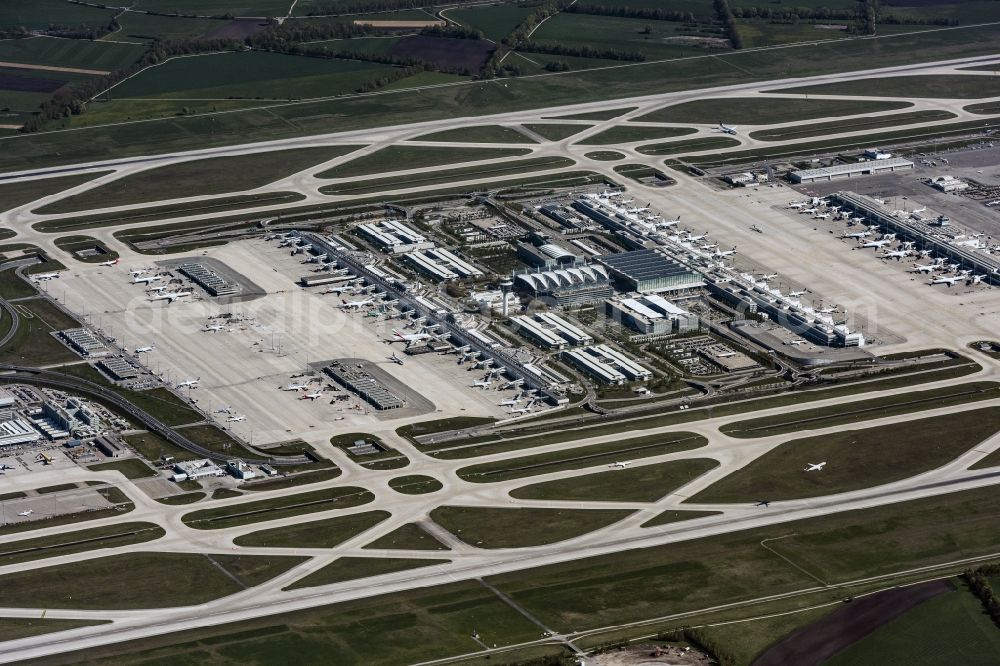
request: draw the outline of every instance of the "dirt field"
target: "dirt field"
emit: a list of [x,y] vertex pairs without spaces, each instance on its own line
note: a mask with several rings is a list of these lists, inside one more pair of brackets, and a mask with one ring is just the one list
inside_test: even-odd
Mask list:
[[953,590],[951,584],[942,580],[889,590],[848,603],[824,618],[794,633],[770,648],[753,662],[753,666],[785,666],[791,664],[798,666],[817,666],[832,656],[928,599]]
[[439,38],[423,36],[405,37],[390,48],[389,55],[401,58],[410,58],[429,63],[446,70],[467,70],[473,72],[479,71],[495,48],[495,45],[484,40]]
[[382,21],[378,20],[355,20],[354,25],[364,25],[379,29],[395,30],[396,29],[419,29],[427,27],[442,26],[446,25],[445,21],[435,20],[386,20]]
[[0,74],[0,91],[32,92],[47,93],[54,92],[67,83],[67,82],[53,79],[33,78],[24,76]]
[[104,70],[100,70],[76,68],[42,65],[0,61],[0,67],[18,69],[51,71],[83,74],[100,76],[109,74],[111,72]]

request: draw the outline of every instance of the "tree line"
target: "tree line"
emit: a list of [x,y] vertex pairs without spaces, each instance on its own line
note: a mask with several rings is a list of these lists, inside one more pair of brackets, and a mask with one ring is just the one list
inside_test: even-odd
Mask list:
[[990,585],[988,577],[997,575],[1000,571],[1000,565],[986,565],[975,569],[970,569],[963,572],[963,578],[971,590],[980,600],[985,610],[996,625],[1000,628],[1000,601]]
[[728,0],[714,0],[714,6],[718,19],[722,24],[724,28],[726,36],[729,40],[733,49],[743,49],[743,41],[734,15],[729,5]]
[[694,23],[699,22],[693,12],[658,8],[634,8],[626,6],[610,6],[582,3],[578,3],[565,8],[566,13],[570,13],[650,20],[671,21],[675,22]]

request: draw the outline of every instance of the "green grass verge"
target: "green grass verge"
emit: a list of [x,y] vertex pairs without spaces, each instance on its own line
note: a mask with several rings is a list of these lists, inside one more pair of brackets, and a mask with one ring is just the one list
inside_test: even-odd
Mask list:
[[100,620],[74,620],[52,619],[22,618],[0,618],[0,635],[5,640],[14,640],[85,627],[96,626],[110,623],[110,619],[106,621]]
[[[95,238],[88,236],[74,235],[57,238],[54,242],[57,247],[69,254],[76,260],[85,263],[99,263],[119,258],[118,253],[110,249],[102,242]],[[83,256],[75,254],[87,250],[95,250],[94,253]]]
[[[321,193],[340,196],[370,194],[382,191],[390,191],[484,178],[503,177],[514,178],[520,174],[546,170],[572,167],[575,163],[572,159],[561,157],[542,157],[501,163],[489,164],[461,169],[439,170],[432,172],[325,186],[320,189]],[[475,189],[478,185],[470,185],[468,189]]]
[[109,173],[110,171],[91,173],[69,176],[62,176],[0,184],[0,212],[30,203],[44,197],[64,191]]
[[502,508],[451,506],[446,505],[435,508],[429,515],[433,521],[466,543],[479,548],[490,549],[530,547],[550,544],[584,535],[622,520],[632,514],[632,510],[595,509]]
[[668,510],[659,514],[640,526],[644,528],[648,528],[665,525],[715,515],[719,515],[723,512],[717,511],[701,511],[679,510]]
[[[222,571],[205,554],[136,552],[48,567],[37,568],[0,576],[0,582],[5,588],[5,603],[13,607],[30,607],[115,610],[170,607],[203,603],[244,589]],[[248,585],[262,582],[287,570],[305,558],[290,558],[240,556],[237,561],[231,556],[212,556],[224,569]]]
[[[941,416],[911,420],[889,425],[840,432],[789,441],[768,452],[689,499],[691,503],[744,502],[765,499],[775,501],[827,495],[875,486],[907,478],[943,465],[969,450],[1000,429],[1000,408],[992,407]],[[824,462],[828,463],[821,471],[805,472],[806,463]]]
[[497,125],[482,125],[465,127],[450,130],[446,130],[419,136],[410,140],[421,141],[431,141],[469,143],[532,144],[538,142],[511,127],[505,127]]
[[551,141],[561,141],[590,128],[592,126],[576,124],[538,123],[524,124],[525,128]]
[[633,143],[655,139],[677,137],[692,134],[698,131],[694,128],[660,127],[633,125],[618,125],[592,136],[586,138],[578,142],[578,145],[611,145]]
[[120,471],[127,479],[133,479],[148,478],[158,476],[158,472],[152,469],[142,461],[134,458],[122,460],[90,465],[87,468],[92,471]]
[[640,146],[636,149],[639,153],[647,155],[673,155],[681,153],[731,147],[740,145],[739,141],[730,137],[710,136],[708,137],[700,137],[682,141],[669,142]]
[[337,467],[330,467],[315,470],[285,475],[242,484],[241,489],[248,491],[268,491],[300,486],[331,480],[341,475],[342,471]]
[[133,522],[69,532],[64,532],[49,536],[6,542],[0,546],[0,564],[9,565],[51,557],[63,556],[105,548],[121,547],[156,540],[165,535],[165,531],[157,525],[151,523]]
[[77,483],[65,483],[56,485],[43,487],[36,489],[36,492],[41,495],[61,492],[68,490],[74,490],[78,488]]
[[164,497],[156,498],[156,501],[163,504],[172,506],[192,504],[206,498],[206,493],[202,492],[188,492],[186,493]]
[[391,549],[414,550],[449,550],[447,547],[423,529],[416,523],[408,523],[364,546],[365,549]]
[[440,166],[457,163],[519,156],[529,154],[531,149],[497,148],[467,148],[410,146],[403,145],[387,147],[316,174],[320,178],[343,178],[363,176],[409,169]]
[[604,151],[596,151],[585,154],[585,157],[589,159],[601,161],[614,161],[623,159],[627,156],[616,151],[610,151],[606,150]]
[[763,437],[809,429],[818,429],[911,413],[993,399],[1000,396],[1000,383],[983,381],[952,385],[930,390],[908,392],[819,408],[785,413],[779,415],[733,422],[721,426],[720,431],[732,437],[743,438]]
[[727,97],[698,100],[669,106],[636,118],[636,122],[698,123],[723,122],[727,124],[768,125],[804,121],[822,118],[848,116],[900,109],[912,106],[911,102],[900,101],[896,102],[857,100],[780,98],[757,97]]
[[17,302],[14,306],[19,310],[20,318],[19,327],[9,342],[0,349],[0,361],[25,366],[39,366],[78,360],[80,358],[55,337],[52,333],[56,331],[79,326],[78,322],[67,315],[50,302],[42,298],[35,300]]
[[332,548],[357,535],[373,527],[391,516],[387,511],[369,511],[354,514],[253,532],[238,537],[233,541],[237,546],[258,547]]
[[451,417],[421,422],[406,425],[396,429],[396,434],[412,441],[419,436],[488,425],[497,421],[492,417]]
[[176,446],[151,431],[138,434],[128,435],[124,438],[127,444],[137,451],[144,458],[155,463],[161,461],[164,456],[171,457],[176,461],[191,460],[199,459],[199,455]]
[[913,112],[837,121],[755,131],[750,134],[751,138],[767,141],[786,141],[841,133],[892,128],[903,125],[955,119],[955,114],[939,110],[925,110]]
[[432,477],[417,474],[397,477],[390,479],[388,483],[389,487],[399,493],[415,495],[435,492],[439,490],[443,487],[440,481]]
[[609,120],[625,114],[636,109],[638,107],[625,107],[623,108],[606,110],[594,112],[565,115],[546,118],[547,119],[578,120],[589,120],[598,121]]
[[880,97],[970,99],[1000,96],[1000,79],[995,77],[966,75],[915,75],[891,77],[864,78],[834,83],[775,90],[770,92],[781,93]]
[[68,213],[108,207],[140,204],[174,198],[215,195],[254,189],[357,149],[362,146],[331,146],[253,153],[244,155],[198,159],[155,168],[127,176],[37,209],[33,212],[41,214]]
[[[676,432],[621,439],[599,444],[566,448],[546,453],[529,455],[461,468],[458,473],[461,478],[477,482],[494,482],[560,471],[610,464],[618,460],[643,458],[699,448],[707,444],[707,440],[700,435],[684,432]],[[551,436],[552,441],[518,440],[457,449],[441,452],[437,457],[448,458],[461,458],[489,454],[521,448],[518,444],[534,446],[578,439],[572,431],[555,431]]]
[[345,557],[339,559],[311,574],[295,582],[284,589],[298,589],[326,585],[429,566],[446,563],[448,560],[431,560],[392,558],[367,558]]
[[182,521],[195,529],[221,529],[333,509],[349,508],[370,502],[374,499],[374,495],[366,490],[354,487],[342,487],[325,489],[197,511],[183,515]]
[[183,217],[263,206],[272,206],[300,201],[305,198],[302,194],[291,192],[268,192],[268,193],[210,198],[192,202],[154,206],[137,207],[128,211],[68,217],[40,222],[33,225],[34,230],[47,233],[59,233],[69,231],[150,222],[175,217]]
[[694,458],[601,472],[523,486],[511,491],[510,495],[516,499],[582,501],[622,501],[651,502],[667,495],[719,465],[718,460]]

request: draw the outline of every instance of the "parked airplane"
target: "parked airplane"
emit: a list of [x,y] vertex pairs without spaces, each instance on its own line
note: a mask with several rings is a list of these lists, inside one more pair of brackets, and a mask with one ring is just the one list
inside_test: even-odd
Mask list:
[[813,219],[829,219],[830,215],[829,213],[817,213],[813,215]]
[[304,390],[308,388],[308,384],[301,384],[291,383],[280,389],[286,391],[297,391]]
[[480,380],[482,381],[477,381],[472,384],[472,387],[486,388],[490,387],[492,382],[488,380]]
[[323,392],[322,390],[311,393],[303,394],[302,398],[303,400],[308,399],[313,401],[323,396]]
[[198,383],[200,382],[200,378],[193,379],[189,379],[176,384],[176,387],[189,387],[193,388],[197,387]]
[[513,414],[520,414],[529,413],[532,411],[532,407],[529,404],[528,406],[520,408],[515,407],[515,408],[510,409],[508,413]]
[[134,351],[135,354],[139,354],[152,352],[156,348],[152,345],[147,346],[137,347]]
[[499,406],[504,406],[513,407],[517,406],[520,402],[520,398],[515,398],[513,399],[506,400],[499,403]]
[[151,301],[167,300],[169,305],[179,298],[190,296],[192,292],[188,291],[171,291],[169,292],[164,292],[151,295],[149,299]]
[[799,290],[795,291],[790,291],[788,295],[793,298],[797,298],[802,296],[808,292],[808,290]]
[[245,420],[247,416],[243,415],[238,415],[234,416],[231,416],[227,418],[227,422],[240,422]]
[[216,410],[215,409],[215,413],[221,414],[224,413],[231,413],[232,411],[232,407],[227,405],[225,405]]
[[906,249],[900,249],[898,250],[888,251],[884,251],[882,255],[881,254],[879,258],[885,259],[894,258],[898,261],[905,257],[912,255],[912,250]]
[[34,511],[30,509],[25,511],[17,513],[18,516],[25,517],[30,516],[33,512]]
[[355,301],[349,302],[344,299],[340,307],[342,309],[359,309],[366,306],[374,303],[374,299],[364,299],[366,300]]
[[36,462],[41,462],[45,465],[49,465],[54,462],[52,457],[46,453],[40,452],[35,459]]
[[152,286],[147,289],[147,293],[161,293],[169,289],[169,285],[160,285],[158,286]]
[[882,239],[868,241],[861,244],[857,247],[866,248],[874,248],[879,249],[894,242],[895,238],[880,238]]
[[11,470],[15,469],[15,468],[9,465],[5,464],[0,464],[0,471]]
[[404,360],[396,355],[394,352],[389,358],[389,360],[399,365],[404,365]]
[[862,231],[842,234],[839,238],[846,239],[860,239],[868,236],[872,233],[869,229],[865,231]]
[[756,502],[754,506],[758,507],[762,507],[761,506],[766,508],[770,506],[771,501],[769,500],[760,500]]
[[623,469],[632,463],[632,461],[617,461],[612,463],[609,467]]
[[830,306],[823,308],[817,310],[818,313],[823,314],[831,314],[838,311],[838,306],[834,305],[835,306]]
[[213,324],[211,325],[206,325],[205,328],[201,329],[204,332],[218,332],[224,329],[224,326],[220,324]]
[[793,202],[795,203],[791,203],[788,207],[792,209],[800,209],[805,207],[809,204],[802,202]]
[[940,264],[928,264],[924,265],[914,264],[914,266],[908,272],[921,273],[928,273],[940,270],[943,268]]
[[98,265],[107,267],[114,266],[118,264],[120,260],[116,258],[116,259],[103,262],[100,262]]
[[940,284],[947,284],[949,288],[955,284],[966,280],[969,273],[970,272],[964,271],[961,274],[949,276],[940,276],[931,280],[929,284],[933,285]]
[[971,284],[974,285],[979,284],[988,276],[984,274],[977,274],[975,275],[970,275],[968,278],[967,284]]
[[331,294],[341,294],[345,292],[354,291],[356,287],[350,286],[337,286],[335,287],[328,287],[325,291],[321,292],[320,291],[320,295]]
[[807,467],[802,471],[821,471],[826,464],[826,461],[814,464],[812,463],[807,463]]
[[34,282],[39,282],[46,281],[54,279],[59,278],[59,274],[54,272],[52,273],[44,273],[36,274],[31,277]]
[[735,246],[732,250],[727,250],[725,251],[721,250],[717,250],[710,255],[714,258],[723,258],[734,255],[737,253]]
[[390,343],[397,342],[406,342],[408,348],[412,343],[430,339],[434,337],[431,334],[424,332],[409,334],[403,333],[397,329],[392,329],[392,337],[386,339],[386,341]]
[[776,273],[771,273],[769,274],[762,274],[760,279],[764,282],[768,282],[773,280],[778,277]]
[[803,209],[799,211],[802,214],[814,214],[818,213],[818,208],[814,207],[810,207],[810,208]]
[[135,284],[150,284],[151,282],[158,281],[162,279],[160,275],[146,276],[138,275],[133,278],[132,283]]
[[805,344],[808,344],[808,341],[803,339],[796,339],[789,341],[789,345],[790,344],[794,346]]
[[720,121],[718,125],[718,129],[723,132],[732,135],[736,135],[738,127],[733,126],[729,126]]

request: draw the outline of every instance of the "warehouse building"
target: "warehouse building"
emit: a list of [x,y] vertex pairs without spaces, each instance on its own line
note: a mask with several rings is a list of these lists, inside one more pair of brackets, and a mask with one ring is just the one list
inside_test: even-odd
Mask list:
[[670,291],[687,289],[703,285],[702,275],[652,249],[641,249],[596,257],[595,261],[605,266],[625,290],[642,293],[661,291]]
[[212,270],[200,263],[186,263],[178,267],[179,271],[200,286],[212,296],[222,296],[238,294],[240,290],[240,286],[225,279]]
[[581,370],[603,383],[619,385],[631,381],[648,379],[652,376],[651,372],[626,355],[604,344],[600,344],[577,350],[570,350],[562,352],[562,357]]
[[553,241],[546,234],[532,233],[527,242],[517,242],[517,256],[527,264],[535,268],[548,270],[571,267],[584,264],[585,260],[578,250]]
[[426,238],[423,234],[403,223],[392,220],[384,220],[377,223],[369,223],[361,224],[356,227],[356,232],[384,252],[392,254],[401,254],[419,250],[430,249],[434,247],[434,243]]
[[372,405],[378,411],[402,408],[405,404],[404,400],[394,394],[380,381],[362,368],[334,361],[331,365],[325,367],[324,371],[340,384],[357,394]]
[[520,334],[531,339],[544,348],[553,349],[561,349],[567,345],[575,346],[593,344],[593,338],[583,330],[555,314],[544,312],[533,316],[523,315],[512,317],[511,321]]
[[27,422],[19,418],[14,418],[0,422],[0,448],[4,448],[12,446],[37,443],[41,437],[40,433],[36,430]]
[[603,266],[596,264],[586,266],[533,273],[526,273],[515,276],[515,284],[518,291],[525,292],[537,298],[547,298],[560,307],[567,307],[600,301],[612,296],[614,292],[607,269]]
[[220,477],[225,475],[224,470],[208,459],[200,459],[202,460],[184,461],[176,462],[173,467],[174,473],[172,480],[176,482],[212,477]]
[[59,334],[76,352],[85,357],[100,357],[109,354],[107,347],[90,331],[84,328],[75,328],[61,331]]
[[912,161],[901,158],[887,158],[853,163],[837,164],[829,166],[791,172],[788,177],[795,183],[809,183],[819,181],[830,181],[841,178],[848,178],[860,175],[875,175],[880,173],[893,172],[900,170],[911,169],[915,166]]
[[139,374],[136,368],[130,362],[123,358],[119,357],[105,358],[97,364],[99,368],[115,381],[122,381],[135,378]]
[[226,467],[229,473],[236,478],[242,480],[247,480],[255,478],[258,476],[257,471],[251,466],[244,461],[239,459],[233,459],[228,461]]
[[684,333],[698,330],[699,326],[698,316],[689,312],[656,294],[648,294],[635,298],[628,298],[605,301],[606,315],[613,320],[621,323],[644,335],[662,335]]

